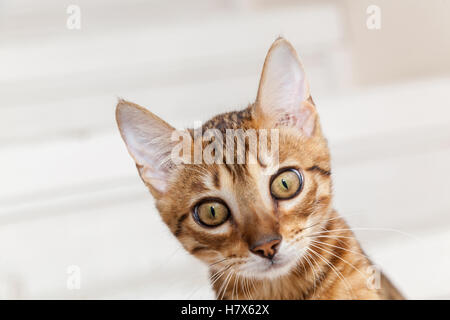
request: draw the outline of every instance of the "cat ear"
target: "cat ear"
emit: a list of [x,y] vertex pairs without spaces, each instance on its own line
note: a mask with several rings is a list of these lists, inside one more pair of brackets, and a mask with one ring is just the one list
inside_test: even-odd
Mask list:
[[130,154],[135,161],[140,175],[144,182],[152,188],[151,191],[156,191],[163,194],[167,187],[167,182],[171,171],[175,167],[171,159],[171,153],[176,143],[171,138],[175,129],[158,117],[146,109],[133,103],[120,99],[116,109],[116,118],[121,135],[127,147]]
[[305,76],[305,72],[294,48],[288,41],[282,38],[278,38],[271,46],[266,57],[260,81],[256,103],[256,116],[264,123],[273,126],[287,126],[296,127],[308,136],[312,135],[315,127],[316,113],[315,108],[310,97],[309,86]]

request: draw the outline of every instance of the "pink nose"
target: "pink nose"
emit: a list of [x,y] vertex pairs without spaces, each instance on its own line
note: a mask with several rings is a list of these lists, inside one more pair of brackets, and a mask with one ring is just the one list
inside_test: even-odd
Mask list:
[[274,257],[278,250],[279,246],[281,242],[281,239],[270,239],[270,240],[262,242],[263,243],[259,242],[250,248],[250,251],[264,258],[271,259]]

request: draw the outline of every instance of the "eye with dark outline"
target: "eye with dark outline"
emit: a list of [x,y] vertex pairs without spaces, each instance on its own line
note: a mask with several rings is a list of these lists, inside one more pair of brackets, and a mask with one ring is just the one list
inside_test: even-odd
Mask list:
[[302,189],[303,185],[303,177],[301,173],[297,170],[292,168],[288,168],[280,170],[277,174],[272,177],[270,184],[270,191],[273,197],[278,200],[285,200],[290,199],[294,197],[299,194]]
[[222,224],[229,219],[230,213],[228,207],[221,200],[215,199],[208,199],[201,202],[195,206],[193,212],[195,220],[200,224],[204,226],[211,227],[216,227]]

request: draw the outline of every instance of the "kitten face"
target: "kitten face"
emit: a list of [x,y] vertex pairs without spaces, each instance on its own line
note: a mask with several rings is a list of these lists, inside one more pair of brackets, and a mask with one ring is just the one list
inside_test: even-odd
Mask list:
[[[290,130],[283,130],[280,134],[280,170],[272,176],[265,175],[263,167],[259,163],[251,165],[186,165],[179,169],[177,178],[170,184],[169,191],[158,202],[158,208],[164,220],[171,228],[174,233],[188,251],[209,264],[217,263],[216,268],[231,265],[232,270],[244,276],[263,278],[280,276],[290,271],[296,266],[309,244],[307,235],[319,230],[320,226],[306,228],[326,218],[331,200],[331,183],[327,172],[329,167],[328,156],[325,145],[318,139],[308,140]],[[299,173],[303,181],[300,191],[289,199],[277,199],[271,192],[271,183],[277,183],[276,178],[279,173],[284,174],[286,169],[292,169]],[[196,216],[196,211],[203,202],[207,206],[216,201],[224,205],[229,212],[229,216],[219,225],[212,227],[203,224]],[[276,254],[266,257],[254,250],[259,243],[271,240],[281,240],[276,245]],[[295,185],[295,181],[290,184]]]
[[[278,277],[293,271],[305,262],[304,254],[310,244],[308,235],[320,231],[330,212],[331,193],[330,166],[327,144],[322,135],[316,110],[309,93],[309,88],[300,62],[292,46],[285,39],[277,39],[269,51],[265,63],[256,102],[243,111],[233,112],[217,116],[205,123],[203,129],[217,129],[224,133],[229,129],[274,129],[278,130],[279,145],[278,154],[279,170],[267,175],[267,163],[258,159],[253,162],[247,161],[243,164],[205,164],[176,164],[169,158],[175,142],[170,138],[174,129],[144,108],[122,100],[117,107],[117,118],[120,130],[142,178],[156,199],[156,205],[164,221],[186,250],[217,270],[233,271],[242,276],[264,279]],[[246,160],[254,155],[246,149]],[[187,136],[193,139],[192,129]]]

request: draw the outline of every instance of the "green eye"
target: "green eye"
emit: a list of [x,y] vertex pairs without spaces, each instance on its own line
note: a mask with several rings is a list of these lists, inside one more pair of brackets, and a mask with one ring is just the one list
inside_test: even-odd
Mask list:
[[301,174],[297,170],[293,169],[289,169],[282,171],[275,176],[272,180],[270,188],[272,196],[278,199],[288,199],[293,197],[298,194],[302,187],[303,183],[303,179]]
[[227,220],[229,216],[229,211],[227,207],[222,203],[218,201],[210,200],[212,201],[206,201],[196,206],[194,210],[194,214],[196,219],[203,224],[209,226],[217,226],[221,224]]

